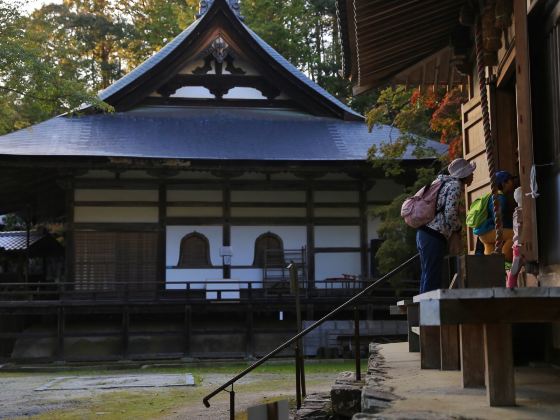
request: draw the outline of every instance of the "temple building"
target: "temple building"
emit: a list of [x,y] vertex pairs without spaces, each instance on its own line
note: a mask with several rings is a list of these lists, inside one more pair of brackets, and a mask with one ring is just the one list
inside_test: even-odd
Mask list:
[[[59,220],[64,223],[65,273],[52,288],[34,287],[33,312],[23,299],[19,308],[1,309],[4,322],[10,327],[12,347],[4,342],[3,358],[22,346],[26,330],[51,341],[32,357],[73,358],[70,337],[104,335],[96,328],[87,326],[92,313],[106,335],[120,342],[120,358],[134,353],[135,338],[165,333],[157,329],[171,318],[178,328],[165,334],[179,336],[165,353],[196,355],[253,354],[270,346],[254,332],[253,309],[268,310],[278,319],[278,312],[292,311],[287,263],[295,262],[309,318],[336,303],[342,294],[335,290],[351,290],[376,274],[372,255],[376,248],[378,220],[370,211],[401,193],[406,176],[389,180],[367,162],[368,147],[399,135],[398,130],[378,125],[369,133],[364,118],[310,80],[244,24],[236,1],[203,1],[197,20],[153,56],[99,94],[99,98],[114,107],[115,113],[106,113],[88,107],[0,137],[0,213],[22,212],[31,220]],[[202,332],[197,340],[193,323],[217,308],[233,314],[215,330]],[[229,347],[204,345],[204,334],[228,340]],[[409,169],[427,162],[408,153],[402,158]],[[33,321],[40,311],[44,327],[33,331]],[[239,317],[242,337],[227,323]],[[74,357],[100,358],[100,354],[93,351]],[[152,327],[134,331],[134,321]],[[444,147],[434,142],[433,147],[440,153]],[[143,353],[164,353],[161,349]]]

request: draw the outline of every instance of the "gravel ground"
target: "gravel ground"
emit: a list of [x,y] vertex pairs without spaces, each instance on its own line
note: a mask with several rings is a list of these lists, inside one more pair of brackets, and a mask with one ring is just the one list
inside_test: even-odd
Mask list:
[[[0,373],[0,419],[9,419],[33,416],[59,410],[82,410],[98,397],[115,392],[137,393],[152,398],[156,395],[164,395],[177,390],[177,387],[159,388],[134,388],[74,390],[53,390],[35,391],[55,379],[68,374],[47,373],[35,374],[30,373],[22,374]],[[221,393],[211,401],[212,406],[209,410],[202,405],[202,397],[232,377],[230,374],[207,374],[202,377],[202,383],[194,387],[181,387],[185,396],[179,400],[176,407],[161,414],[158,418],[167,419],[229,419],[229,394]],[[240,381],[236,386],[236,413],[243,411],[250,406],[260,404],[270,398],[295,398],[295,380],[292,375],[264,373],[250,375]],[[335,378],[334,374],[312,374],[307,376],[308,389],[312,392],[328,391]],[[102,418],[106,413],[90,413],[93,417]],[[104,375],[118,376],[119,372],[104,372]],[[129,419],[125,412],[117,418]],[[56,418],[56,414],[52,413],[46,418]]]

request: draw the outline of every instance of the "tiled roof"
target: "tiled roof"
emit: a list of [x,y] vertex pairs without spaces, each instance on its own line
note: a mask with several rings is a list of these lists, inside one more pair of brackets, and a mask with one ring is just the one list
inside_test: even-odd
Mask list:
[[[388,126],[376,126],[370,134],[365,123],[315,116],[290,110],[247,108],[167,107],[142,107],[129,112],[72,117],[60,116],[28,128],[0,137],[0,155],[38,156],[117,157],[232,160],[305,161],[337,161],[366,160],[369,147],[397,138],[401,133],[396,129]],[[430,142],[438,154],[444,153],[447,147],[436,142]],[[415,159],[410,150],[403,159]]]

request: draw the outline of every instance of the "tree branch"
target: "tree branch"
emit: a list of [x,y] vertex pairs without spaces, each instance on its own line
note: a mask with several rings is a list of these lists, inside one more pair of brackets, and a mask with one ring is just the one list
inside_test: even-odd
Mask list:
[[57,99],[41,97],[19,91],[15,89],[4,86],[0,86],[0,90],[2,90],[18,94],[19,95],[24,97],[28,97],[34,99],[47,102],[57,102]]

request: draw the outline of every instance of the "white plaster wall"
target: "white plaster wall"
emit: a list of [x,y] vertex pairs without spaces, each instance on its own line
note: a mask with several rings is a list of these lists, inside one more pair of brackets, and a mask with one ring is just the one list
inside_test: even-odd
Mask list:
[[212,269],[166,269],[166,290],[186,290],[186,284],[170,284],[169,282],[182,282],[195,283],[190,285],[190,289],[206,289],[204,283],[209,280],[223,279],[223,272],[221,268],[216,268]]
[[80,206],[74,208],[74,221],[77,223],[158,223],[158,207],[92,207]]
[[157,190],[127,190],[105,189],[75,189],[74,196],[75,201],[120,201],[124,202],[129,201],[152,201],[157,202],[159,198]]
[[360,247],[359,226],[315,226],[315,247]]
[[305,202],[305,191],[231,191],[231,202],[264,202],[268,203],[281,202]]
[[178,89],[174,94],[170,95],[170,97],[175,98],[185,98],[208,99],[214,99],[215,97],[207,88],[200,86],[189,86],[183,87]]
[[[259,268],[237,268],[239,269],[232,268],[231,273],[231,278],[237,280],[240,282],[259,282],[257,283],[252,283],[251,288],[262,288],[263,269]],[[249,284],[245,283],[239,283],[241,288],[247,288]]]
[[[208,239],[210,247],[210,258],[213,266],[222,266],[222,259],[220,256],[220,249],[222,246],[222,226],[168,226],[166,232],[166,267],[176,267],[179,257],[181,239],[186,235],[195,231],[204,235]],[[220,270],[219,278],[222,278],[222,271]],[[178,269],[178,271],[185,271],[185,269]]]
[[[322,281],[327,278],[335,278],[342,277],[343,274],[356,275],[361,275],[361,260],[359,251],[352,253],[319,253],[315,255],[315,274],[317,288],[322,288],[326,286]],[[343,284],[335,283],[332,287],[341,287]]]
[[314,202],[348,202],[357,203],[359,200],[359,196],[358,192],[354,191],[314,191]]
[[232,217],[306,217],[306,209],[302,207],[303,208],[258,208],[236,207],[231,208],[231,213]]
[[227,94],[222,97],[225,99],[254,99],[258,100],[263,99],[267,99],[260,91],[254,88],[242,87],[233,87]]
[[167,190],[167,201],[200,201],[217,202],[221,202],[223,198],[222,190]]
[[224,210],[220,207],[167,207],[167,216],[170,217],[221,217]]
[[317,208],[317,206],[314,210],[315,217],[359,217],[359,208]]
[[285,249],[299,249],[306,245],[306,228],[303,226],[232,226],[231,231],[231,241],[233,253],[232,261],[232,265],[253,265],[255,240],[264,233],[271,232],[279,236],[282,240]]

